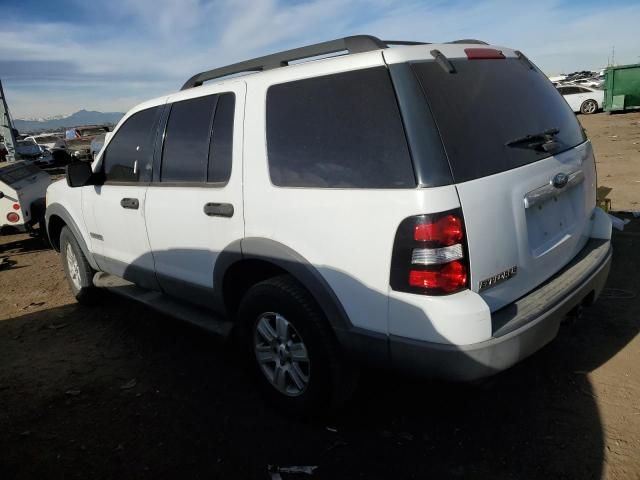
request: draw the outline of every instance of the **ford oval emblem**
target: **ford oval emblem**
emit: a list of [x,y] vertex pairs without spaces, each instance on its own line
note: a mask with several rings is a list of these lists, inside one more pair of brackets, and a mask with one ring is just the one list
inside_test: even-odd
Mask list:
[[554,187],[559,189],[564,187],[568,184],[569,177],[567,174],[563,173],[557,173],[553,178],[551,182]]

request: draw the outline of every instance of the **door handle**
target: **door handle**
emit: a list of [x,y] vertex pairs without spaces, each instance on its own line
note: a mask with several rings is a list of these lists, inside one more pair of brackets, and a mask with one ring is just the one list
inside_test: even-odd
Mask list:
[[128,209],[132,209],[137,210],[139,207],[139,203],[138,199],[134,198],[123,198],[120,203],[122,207],[123,208]]
[[234,213],[234,208],[232,204],[224,203],[206,203],[203,209],[204,213],[208,216],[232,217]]

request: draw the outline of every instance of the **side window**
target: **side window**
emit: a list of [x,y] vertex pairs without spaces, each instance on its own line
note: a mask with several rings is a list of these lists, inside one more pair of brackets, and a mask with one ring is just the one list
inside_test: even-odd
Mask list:
[[579,88],[580,93],[591,93],[591,91],[585,88]]
[[566,93],[566,87],[560,87],[556,89],[558,90],[558,91],[561,95],[565,95]]
[[581,89],[577,87],[566,87],[564,95],[568,95],[580,93],[580,91]]
[[161,107],[155,107],[138,112],[133,115],[118,129],[103,155],[103,164],[105,175],[105,181],[122,182],[128,182],[149,181],[153,157],[153,149],[155,128],[158,120]]
[[235,99],[234,93],[224,93],[175,102],[172,106],[166,130],[163,151],[161,173],[161,182],[226,183],[230,176],[232,164],[233,126],[234,117]]
[[161,182],[198,182],[203,184],[206,180],[210,133],[212,126],[212,118],[218,98],[217,94],[173,103],[168,121],[165,135],[162,159],[161,176]]
[[413,188],[416,183],[399,110],[389,75],[383,66],[368,69],[342,73],[274,85],[267,91],[267,144],[270,179],[276,186],[335,188]]
[[219,96],[216,109],[209,155],[207,177],[207,182],[220,183],[226,183],[230,177],[232,165],[232,155],[235,101],[235,95],[232,93],[226,93]]

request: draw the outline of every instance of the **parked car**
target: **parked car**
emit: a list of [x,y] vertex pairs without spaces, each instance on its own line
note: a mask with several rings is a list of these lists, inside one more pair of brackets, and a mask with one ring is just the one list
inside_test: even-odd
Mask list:
[[45,196],[46,190],[50,183],[50,176],[39,168],[24,161],[15,161],[0,166],[0,230],[9,227],[21,231],[36,233],[33,227],[39,225],[39,233],[44,235]]
[[60,143],[61,138],[53,134],[48,133],[46,134],[42,134],[30,136],[25,138],[25,140],[31,140],[38,144],[39,146],[47,149],[51,151],[52,150],[57,147]]
[[24,162],[33,163],[39,165],[51,165],[54,161],[52,153],[38,145],[33,139],[27,138],[26,139],[16,141],[16,152]]
[[588,114],[592,114],[602,109],[604,98],[604,91],[598,89],[581,86],[560,86],[556,88],[565,99],[573,111],[577,113]]
[[[467,381],[490,376],[517,363],[554,339],[565,315],[595,301],[604,286],[611,262],[611,221],[596,205],[596,173],[592,147],[574,114],[544,75],[520,52],[471,40],[442,44],[390,46],[374,37],[356,36],[287,51],[194,75],[178,93],[144,102],[125,115],[93,164],[69,164],[66,178],[48,189],[47,224],[51,243],[59,252],[71,290],[79,302],[96,302],[96,289],[104,287],[225,335],[235,331],[241,348],[250,358],[265,395],[288,409],[310,413],[338,406],[354,388],[358,364],[375,364],[418,374]],[[317,60],[335,51],[348,53]],[[232,79],[228,75],[260,71]]]
[[95,137],[103,134],[109,132],[109,127],[105,126],[88,126],[84,127],[77,127],[66,131],[65,136],[64,143],[66,150],[73,160],[82,161],[92,161],[91,148],[91,143]]

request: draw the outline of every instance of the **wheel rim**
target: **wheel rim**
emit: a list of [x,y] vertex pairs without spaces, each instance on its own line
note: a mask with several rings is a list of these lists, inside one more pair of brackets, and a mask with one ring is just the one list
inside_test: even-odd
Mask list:
[[80,270],[77,258],[70,244],[68,244],[66,248],[66,257],[68,270],[70,279],[72,283],[76,289],[80,290],[81,286]]
[[306,345],[294,326],[282,315],[272,312],[267,312],[259,316],[255,324],[254,333],[254,348],[255,356],[261,371],[265,376],[271,385],[281,393],[291,397],[301,396],[306,390],[309,384],[311,366]]
[[584,108],[584,112],[587,113],[593,113],[596,109],[596,107],[595,102],[591,101],[589,101],[585,103]]

